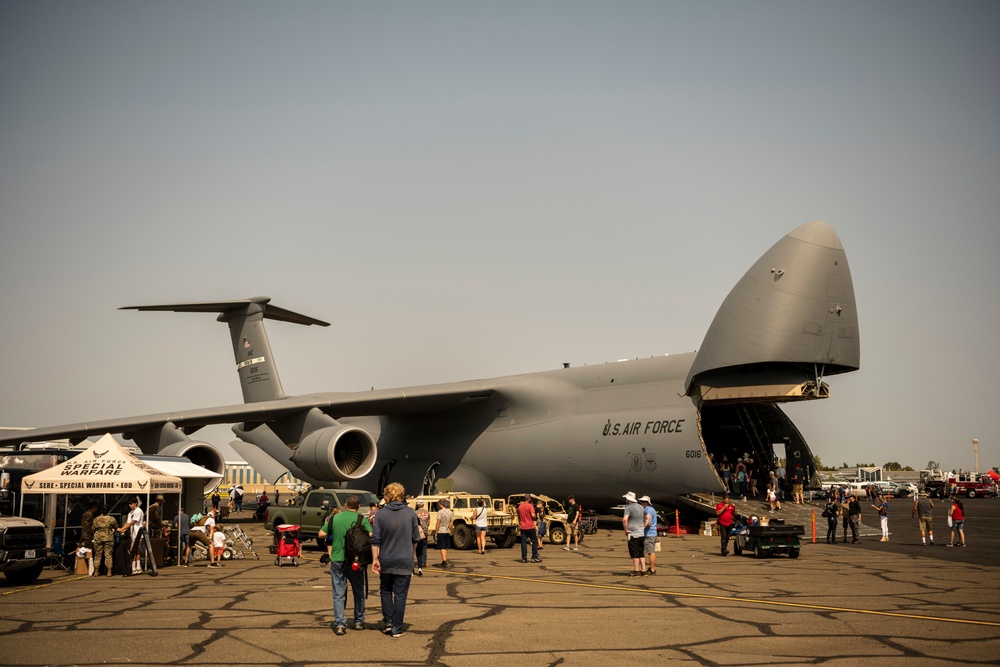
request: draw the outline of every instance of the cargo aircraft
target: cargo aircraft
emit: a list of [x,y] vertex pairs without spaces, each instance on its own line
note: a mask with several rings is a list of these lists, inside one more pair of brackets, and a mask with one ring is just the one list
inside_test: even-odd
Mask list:
[[851,274],[841,241],[828,223],[816,221],[801,225],[773,245],[738,282],[723,303],[697,352],[551,370],[505,377],[393,389],[291,396],[284,394],[264,328],[265,319],[304,325],[329,326],[326,322],[271,305],[267,296],[231,301],[126,307],[133,310],[216,313],[228,325],[244,400],[242,404],[0,433],[0,445],[63,438],[79,441],[111,431],[135,442],[144,453],[181,456],[222,473],[225,465],[217,447],[188,437],[208,424],[233,424],[235,450],[268,480],[288,472],[311,484],[380,490],[389,482],[401,482],[411,494],[426,492],[445,477],[458,489],[502,496],[527,488],[558,497],[573,493],[587,506],[606,507],[619,502],[625,490],[637,490],[667,504],[682,494],[723,490],[718,464],[750,454],[763,471],[779,456],[810,480],[814,475],[813,457],[802,434],[779,407],[783,403],[824,399],[830,394],[824,378],[860,368],[858,316]]

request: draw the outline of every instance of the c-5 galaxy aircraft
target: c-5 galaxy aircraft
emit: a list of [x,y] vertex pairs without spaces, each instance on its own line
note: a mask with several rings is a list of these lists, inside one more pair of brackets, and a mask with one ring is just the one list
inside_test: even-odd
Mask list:
[[317,485],[345,484],[378,491],[395,480],[413,494],[428,492],[438,478],[452,478],[455,488],[501,496],[533,488],[557,497],[573,493],[586,505],[606,507],[619,501],[625,490],[636,489],[667,503],[680,494],[723,490],[717,466],[726,456],[731,464],[745,453],[767,466],[778,456],[787,456],[789,471],[796,469],[809,479],[814,473],[812,456],[803,436],[779,407],[780,403],[821,399],[830,395],[824,377],[860,368],[858,319],[852,280],[845,252],[835,231],[823,221],[805,223],[780,240],[755,263],[724,300],[698,352],[446,384],[357,392],[285,396],[264,330],[264,319],[326,327],[328,323],[271,305],[267,296],[235,301],[128,307],[139,311],[210,312],[228,325],[245,404],[83,423],[0,434],[0,445],[65,437],[77,441],[110,432],[135,441],[144,453],[182,456],[221,473],[225,464],[216,447],[188,436],[209,424],[233,424],[236,451],[269,480],[285,472]]

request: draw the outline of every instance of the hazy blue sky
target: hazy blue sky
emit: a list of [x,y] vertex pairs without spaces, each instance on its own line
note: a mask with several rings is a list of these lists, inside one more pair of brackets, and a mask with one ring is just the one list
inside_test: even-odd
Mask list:
[[[121,312],[119,306],[269,296],[275,304],[332,322],[326,329],[271,323],[268,330],[286,393],[369,389],[469,379],[694,350],[731,287],[768,247],[801,223],[820,218],[832,224],[846,247],[861,313],[862,370],[830,379],[831,399],[786,408],[823,462],[896,461],[920,468],[933,458],[952,468],[973,466],[972,438],[980,438],[982,468],[1000,464],[1000,269],[1000,4],[993,2],[368,2],[47,2],[2,0],[0,6],[0,425],[42,426],[241,402],[227,330],[210,315]],[[232,439],[224,427],[210,433],[218,443]]]

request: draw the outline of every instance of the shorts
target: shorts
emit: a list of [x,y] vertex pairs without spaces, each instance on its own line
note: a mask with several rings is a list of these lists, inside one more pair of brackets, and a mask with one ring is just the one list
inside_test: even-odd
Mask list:
[[793,493],[797,494],[801,494],[803,491],[803,484],[794,484],[793,483],[792,488]]
[[568,536],[573,536],[579,534],[579,523],[566,523],[566,531]]
[[952,530],[955,531],[964,530],[964,519],[960,520],[953,520],[952,525]]
[[634,559],[643,558],[644,555],[643,550],[645,538],[642,536],[638,537],[629,537],[628,542],[628,549],[630,557]]
[[438,549],[452,549],[452,536],[448,533],[438,533],[436,536],[436,544]]
[[649,555],[654,553],[657,539],[657,537],[652,536],[648,536],[644,538],[643,550],[645,555]]
[[211,547],[211,541],[205,533],[201,531],[192,531],[189,536],[188,546],[193,547],[199,542],[207,547]]
[[920,516],[918,519],[920,530],[924,530],[929,531],[932,529],[932,516]]
[[474,528],[476,533],[480,532],[485,533],[489,529],[485,526],[475,526]]

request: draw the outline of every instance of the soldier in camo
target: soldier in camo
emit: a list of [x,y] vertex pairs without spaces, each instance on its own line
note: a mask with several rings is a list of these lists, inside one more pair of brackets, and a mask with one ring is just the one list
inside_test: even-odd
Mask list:
[[150,506],[148,514],[147,532],[150,538],[157,538],[161,537],[163,527],[162,514],[162,510],[164,502],[164,496],[157,495],[154,503]]
[[83,514],[81,522],[81,537],[80,546],[92,548],[94,533],[93,522],[97,514],[97,503],[93,501],[89,501],[87,511]]
[[94,549],[93,553],[94,567],[92,576],[98,576],[102,558],[107,566],[107,576],[112,576],[113,566],[114,535],[119,526],[115,518],[109,515],[109,507],[103,506],[99,516],[93,519],[93,533]]

